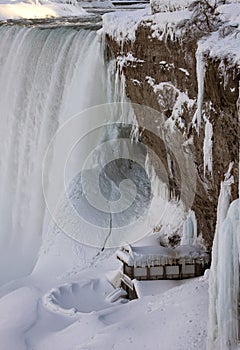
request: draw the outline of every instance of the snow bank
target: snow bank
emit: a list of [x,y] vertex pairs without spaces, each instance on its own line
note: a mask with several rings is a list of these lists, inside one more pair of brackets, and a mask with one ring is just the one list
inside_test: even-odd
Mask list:
[[190,280],[157,280],[145,281],[133,280],[135,290],[138,297],[139,298],[152,295],[158,295],[163,293],[169,290],[170,289],[180,286]]
[[145,297],[125,304],[88,314],[81,314],[78,319],[68,327],[47,334],[42,334],[40,341],[33,342],[34,338],[31,336],[31,343],[36,350],[49,350],[56,349],[60,350],[73,349],[89,349],[94,350],[105,349],[130,350],[143,349],[150,350],[154,349],[181,350],[206,350],[206,326],[208,294],[208,282],[200,279],[196,279],[188,283],[168,290],[164,293],[158,295]]
[[28,329],[32,327],[37,320],[37,310],[39,298],[39,293],[36,288],[30,287],[23,287],[12,292],[0,299],[0,311],[1,317],[0,324],[0,328],[1,350],[9,350],[11,349],[26,350],[26,333]]

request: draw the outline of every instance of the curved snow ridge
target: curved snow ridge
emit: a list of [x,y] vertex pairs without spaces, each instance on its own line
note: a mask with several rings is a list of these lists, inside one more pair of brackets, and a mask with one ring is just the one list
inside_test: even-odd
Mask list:
[[50,292],[43,296],[42,300],[44,307],[55,313],[59,313],[68,316],[72,316],[76,314],[77,310],[74,308],[66,309],[62,307],[58,304],[58,296],[60,296],[61,295],[60,288],[64,288],[68,289],[71,285],[66,284],[59,288],[52,288]]
[[66,316],[73,316],[77,314],[83,314],[90,313],[102,310],[111,307],[118,298],[112,298],[114,290],[112,286],[108,282],[105,278],[99,278],[95,279],[85,279],[79,282],[70,283],[62,285],[58,287],[51,289],[50,292],[43,296],[43,299],[42,299],[44,307],[51,311],[55,313],[59,313]]

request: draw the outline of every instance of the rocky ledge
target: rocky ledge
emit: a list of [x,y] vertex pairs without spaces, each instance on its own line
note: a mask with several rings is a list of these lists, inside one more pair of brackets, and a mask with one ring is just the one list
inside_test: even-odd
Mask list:
[[[126,33],[122,32],[117,34],[108,25],[110,16],[105,21],[107,47],[106,51],[108,56],[115,56],[118,67],[125,76],[126,88],[126,93],[131,102],[150,107],[155,110],[179,132],[182,136],[179,148],[186,144],[190,153],[196,178],[195,195],[190,208],[195,211],[198,224],[198,235],[202,237],[206,248],[211,249],[215,229],[217,206],[221,180],[232,162],[232,173],[234,180],[232,187],[232,199],[238,198],[239,140],[239,91],[240,69],[239,62],[234,50],[235,39],[239,41],[239,27],[229,20],[218,29],[212,32],[203,33],[187,31],[187,25],[183,24],[191,20],[191,12],[187,10],[169,13],[161,13],[153,15],[143,15],[140,20],[135,18],[132,23],[128,16]],[[173,197],[181,195],[182,172],[179,170],[181,159],[177,159],[171,150],[168,140],[158,137],[146,128],[145,124],[153,126],[149,129],[157,128],[156,117],[153,121],[149,115],[143,115],[135,108],[136,117],[141,133],[141,140],[153,150],[167,169],[169,190]],[[227,6],[223,6],[226,13]]]

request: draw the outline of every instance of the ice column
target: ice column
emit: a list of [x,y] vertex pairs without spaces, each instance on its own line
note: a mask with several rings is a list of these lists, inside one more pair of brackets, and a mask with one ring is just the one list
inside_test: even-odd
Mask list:
[[233,163],[231,163],[228,171],[225,175],[225,180],[222,182],[217,211],[217,222],[212,255],[212,263],[210,273],[209,298],[209,314],[208,337],[208,350],[232,350],[237,348],[238,330],[238,319],[237,315],[239,280],[239,262],[238,245],[239,223],[239,200],[234,201],[229,207],[231,192],[231,185],[233,181],[231,174]]

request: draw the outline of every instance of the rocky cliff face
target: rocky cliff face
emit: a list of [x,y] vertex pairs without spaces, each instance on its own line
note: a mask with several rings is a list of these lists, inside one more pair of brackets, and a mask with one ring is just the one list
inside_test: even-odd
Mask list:
[[[235,199],[238,195],[239,126],[237,103],[239,96],[239,86],[240,70],[238,64],[233,64],[230,60],[211,57],[207,52],[203,52],[200,64],[204,65],[205,77],[202,76],[204,83],[203,102],[199,95],[201,88],[200,76],[197,77],[197,68],[196,55],[198,43],[194,39],[170,37],[167,33],[159,38],[154,37],[152,28],[147,22],[138,26],[135,35],[135,41],[120,44],[111,37],[107,36],[108,55],[113,55],[120,60],[125,57],[122,69],[126,79],[126,93],[132,102],[150,107],[159,112],[167,120],[171,121],[182,135],[183,139],[188,145],[195,171],[196,179],[195,195],[190,207],[195,211],[198,223],[198,235],[201,235],[206,246],[211,249],[216,220],[216,213],[221,179],[228,169],[230,162],[234,162],[233,168],[234,182],[232,186],[232,198]],[[167,141],[144,129],[145,119],[151,117],[140,115],[139,110],[135,110],[140,129],[142,125],[142,139],[158,156],[160,160],[167,170],[169,187],[173,196],[180,196],[183,173],[179,169],[179,161],[170,150]],[[197,126],[193,121],[199,104],[201,104],[201,124]],[[209,135],[209,124],[213,130]],[[148,120],[148,124],[157,122]],[[209,161],[212,165],[206,166]]]

